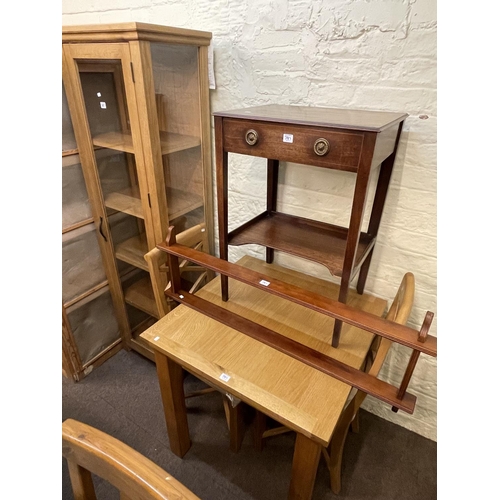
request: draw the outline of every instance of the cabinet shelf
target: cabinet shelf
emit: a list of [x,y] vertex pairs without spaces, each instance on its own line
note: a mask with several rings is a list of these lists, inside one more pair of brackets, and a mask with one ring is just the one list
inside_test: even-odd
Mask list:
[[[160,131],[160,135],[161,151],[162,155],[170,154],[179,151],[185,150],[199,146],[201,143],[200,137],[197,137]],[[98,135],[93,138],[93,145],[111,149],[133,154],[134,152],[132,138],[130,132],[110,132]]]
[[155,318],[159,319],[159,317],[149,276],[146,276],[127,287],[124,291],[124,298],[126,303],[146,313]]
[[204,202],[202,197],[194,193],[184,191],[179,189],[168,187],[166,189],[168,208],[169,218],[172,220],[203,206]]
[[141,199],[133,195],[133,192],[131,188],[127,188],[127,189],[110,193],[105,198],[105,203],[106,207],[134,216],[143,220],[144,218]]
[[[266,211],[228,234],[228,243],[231,245],[258,244],[323,264],[328,268],[332,275],[341,277],[342,273],[347,236],[347,228],[286,214]],[[352,274],[354,277],[376,240],[365,233],[361,232]]]
[[139,235],[133,237],[118,244],[115,248],[115,255],[120,260],[128,263],[138,268],[148,271],[147,263],[144,258],[144,256],[148,251],[147,243],[145,235]]
[[[168,203],[168,211],[170,219],[175,219],[198,208],[203,206],[204,202],[202,197],[194,193],[190,193],[179,189],[167,187],[166,192]],[[130,187],[126,189],[108,194],[105,198],[105,203],[106,207],[134,216],[143,220],[144,218],[141,199],[134,196]]]

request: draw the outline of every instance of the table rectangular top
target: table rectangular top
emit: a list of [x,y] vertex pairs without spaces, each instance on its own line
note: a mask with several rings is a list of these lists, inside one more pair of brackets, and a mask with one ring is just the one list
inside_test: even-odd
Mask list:
[[326,127],[380,132],[404,120],[409,114],[383,111],[359,110],[304,106],[282,105],[266,105],[225,111],[213,112],[214,116],[284,123]]
[[[196,375],[222,390],[230,393],[294,430],[327,446],[352,387],[181,304],[180,305],[140,335],[155,349],[171,358]],[[222,302],[219,276],[196,293],[201,297],[354,367],[361,368],[374,335],[344,323],[339,348],[330,346],[334,319],[237,281],[229,280],[230,296],[228,302]],[[339,287],[332,283],[250,257],[245,255],[238,264],[269,276],[316,292],[334,299],[338,297]],[[365,294],[360,296],[353,290],[349,293],[347,304],[381,316],[384,312],[387,304],[385,300]]]

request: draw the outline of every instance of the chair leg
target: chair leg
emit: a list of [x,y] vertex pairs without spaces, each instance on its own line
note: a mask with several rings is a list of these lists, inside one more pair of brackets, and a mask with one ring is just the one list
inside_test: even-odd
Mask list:
[[72,460],[68,460],[68,466],[70,478],[75,498],[85,500],[96,500],[96,496],[91,474],[87,469],[85,469]]
[[234,408],[226,396],[223,396],[223,403],[230,435],[230,450],[237,453],[241,448],[242,443],[244,436],[244,420],[243,416],[244,406],[240,401]]
[[360,432],[359,423],[359,410],[358,410],[355,415],[354,418],[351,423],[351,428],[353,432],[357,434],[358,433]]
[[267,418],[266,415],[258,410],[256,410],[256,414],[254,418],[254,446],[257,451],[263,451],[265,441],[263,435],[266,429],[266,422]]
[[339,495],[341,488],[341,474],[343,451],[350,424],[350,420],[344,419],[339,422],[332,437],[329,447],[329,461],[328,465],[330,473],[330,481],[332,492]]

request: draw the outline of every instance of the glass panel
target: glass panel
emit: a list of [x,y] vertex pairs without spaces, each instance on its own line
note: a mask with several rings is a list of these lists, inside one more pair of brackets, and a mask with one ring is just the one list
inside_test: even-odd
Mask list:
[[176,225],[178,233],[204,221],[203,198],[203,182],[199,104],[198,55],[198,47],[151,43],[151,51],[153,67],[153,76],[162,148],[165,186],[170,223]]
[[95,228],[93,223],[92,223],[64,234],[62,238],[62,286],[63,302],[67,302],[74,299],[90,290],[107,279],[104,270],[96,233]]
[[66,151],[76,149],[77,147],[71,120],[69,110],[67,99],[64,87],[64,84],[62,87],[62,152]]
[[92,217],[88,196],[81,166],[78,154],[62,157],[62,228],[64,229]]
[[105,287],[94,295],[76,304],[68,309],[68,318],[71,328],[82,362],[86,363],[96,356],[120,337],[119,328],[114,312],[111,296],[107,287]]
[[[80,62],[79,67],[82,89],[94,150],[99,178],[104,200],[118,271],[121,278],[123,291],[126,303],[136,302],[142,307],[141,311],[154,312],[155,305],[153,297],[150,302],[146,287],[135,286],[132,292],[128,289],[134,282],[124,277],[134,276],[145,271],[147,267],[144,255],[147,250],[143,208],[140,196],[139,183],[122,72],[120,61],[102,61]],[[136,315],[131,315],[128,307],[129,324],[133,326],[136,322]],[[137,296],[141,293],[147,293],[143,301]],[[145,272],[144,280],[149,280],[149,274]]]

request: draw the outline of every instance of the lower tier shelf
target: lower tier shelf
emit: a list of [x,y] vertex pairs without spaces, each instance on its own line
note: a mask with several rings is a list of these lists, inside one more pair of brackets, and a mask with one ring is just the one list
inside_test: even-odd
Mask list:
[[[344,257],[348,230],[343,227],[277,212],[264,212],[228,234],[228,245],[257,244],[316,262],[325,265],[334,276],[342,277]],[[364,260],[375,243],[375,239],[362,231],[351,276],[355,276]]]

